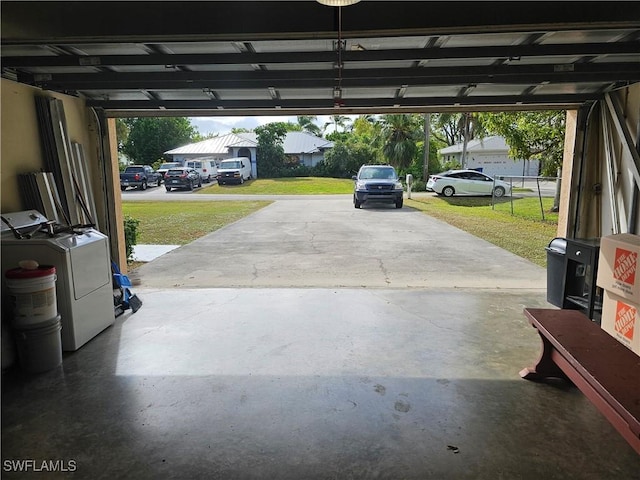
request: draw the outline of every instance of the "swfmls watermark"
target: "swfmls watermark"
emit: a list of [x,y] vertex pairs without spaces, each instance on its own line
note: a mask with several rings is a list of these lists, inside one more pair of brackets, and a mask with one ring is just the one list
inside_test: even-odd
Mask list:
[[50,459],[46,460],[26,459],[7,459],[2,461],[2,470],[5,472],[63,472],[71,473],[77,471],[77,464],[76,460],[66,460],[58,459],[54,460]]

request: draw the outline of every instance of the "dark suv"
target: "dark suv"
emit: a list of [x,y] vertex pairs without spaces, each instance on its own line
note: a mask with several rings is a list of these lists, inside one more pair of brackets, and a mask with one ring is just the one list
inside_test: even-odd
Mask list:
[[200,174],[194,169],[186,167],[178,167],[176,168],[172,168],[168,170],[165,176],[165,183],[166,191],[170,192],[172,188],[192,190],[195,186],[202,187],[202,180]]
[[403,187],[394,168],[388,165],[363,165],[359,170],[357,175],[352,177],[355,182],[354,187],[353,203],[355,208],[360,208],[365,202],[379,202],[394,203],[397,208],[402,208],[403,204]]

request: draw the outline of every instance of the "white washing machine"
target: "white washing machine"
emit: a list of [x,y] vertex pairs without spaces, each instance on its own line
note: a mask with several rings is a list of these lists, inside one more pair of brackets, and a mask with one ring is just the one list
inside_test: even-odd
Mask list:
[[[6,287],[4,281],[4,274],[8,269],[17,267],[20,260],[32,259],[43,265],[55,265],[57,275],[56,287],[57,305],[61,317],[62,329],[61,333],[63,351],[75,351],[115,322],[112,279],[108,237],[92,228],[84,228],[71,231],[53,233],[52,228],[37,228],[48,220],[38,212],[30,211],[2,214],[1,242],[3,289],[3,304],[6,300]],[[15,232],[6,224],[4,219],[12,226]]]

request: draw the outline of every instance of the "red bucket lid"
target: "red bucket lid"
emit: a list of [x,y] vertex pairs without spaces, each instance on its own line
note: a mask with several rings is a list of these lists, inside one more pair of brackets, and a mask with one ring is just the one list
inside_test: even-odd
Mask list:
[[39,265],[35,268],[28,269],[20,267],[8,270],[5,273],[6,278],[11,279],[30,279],[44,277],[52,275],[56,273],[55,266],[49,265]]

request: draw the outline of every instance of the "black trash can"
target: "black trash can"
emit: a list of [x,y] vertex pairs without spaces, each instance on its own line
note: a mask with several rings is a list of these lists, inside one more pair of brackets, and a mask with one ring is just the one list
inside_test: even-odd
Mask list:
[[553,239],[545,249],[547,252],[547,301],[553,305],[562,308],[564,307],[565,293],[565,287],[567,264],[566,249],[567,251],[567,239],[558,237]]

